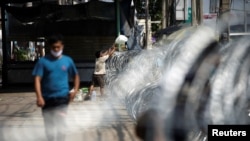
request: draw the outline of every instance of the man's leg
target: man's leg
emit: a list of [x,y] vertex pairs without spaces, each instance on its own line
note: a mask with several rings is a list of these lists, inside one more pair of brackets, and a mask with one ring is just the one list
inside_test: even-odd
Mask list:
[[66,113],[62,112],[59,110],[58,110],[55,115],[55,119],[57,130],[56,128],[57,136],[57,140],[55,141],[64,141],[66,136],[65,134],[66,134],[67,125],[66,124]]
[[57,140],[55,141],[63,141],[65,140],[67,127],[66,120],[68,106],[69,102],[68,104],[69,99],[67,98],[63,99],[58,100],[59,107],[56,108],[55,114],[55,118],[54,118],[56,123],[57,131]]
[[101,96],[104,96],[104,87],[100,87],[100,92]]
[[94,84],[91,84],[88,91],[88,95],[91,96],[92,93],[94,88]]
[[54,114],[53,110],[44,109],[43,108],[42,113],[44,119],[44,123],[45,131],[48,141],[54,141],[55,139],[56,133],[56,129],[55,125],[56,127],[54,120]]
[[104,79],[104,75],[99,75],[98,77],[98,81],[100,88],[100,93],[103,98],[104,95],[104,86],[105,84]]
[[95,75],[93,73],[92,77],[92,81],[90,87],[89,87],[87,96],[91,96],[92,93],[94,89],[95,81]]

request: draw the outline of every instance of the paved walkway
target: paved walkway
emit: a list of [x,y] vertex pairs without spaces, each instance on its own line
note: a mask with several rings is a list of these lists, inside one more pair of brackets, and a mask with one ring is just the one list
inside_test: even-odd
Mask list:
[[[113,100],[100,101],[98,97],[96,101],[72,102],[69,108],[69,114],[67,120],[68,125],[66,141],[138,141],[134,133],[134,122],[127,113],[127,112],[123,105],[118,102],[114,102]],[[0,95],[0,141],[46,141],[44,132],[44,128],[43,119],[41,115],[41,110],[36,106],[35,101],[36,101],[34,93],[13,93],[11,94],[5,93]]]

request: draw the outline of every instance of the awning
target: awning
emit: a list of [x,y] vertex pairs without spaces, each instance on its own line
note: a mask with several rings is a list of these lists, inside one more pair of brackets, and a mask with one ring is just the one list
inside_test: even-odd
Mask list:
[[53,22],[62,21],[78,20],[87,19],[98,18],[108,20],[115,20],[115,10],[114,3],[110,3],[97,1],[92,1],[94,2],[89,2],[84,4],[72,5],[61,5],[45,4],[40,6],[32,7],[24,7],[6,6],[6,9],[8,13],[9,13],[18,20],[22,23],[33,22],[38,22],[38,20],[45,20]]
[[2,0],[4,4],[5,3],[25,3],[29,2],[42,1],[40,0]]
[[[73,5],[61,5],[45,3],[41,5],[30,7],[24,7],[10,6],[6,5],[6,9],[7,13],[13,15],[11,16],[20,22],[20,23],[24,24],[31,23],[39,25],[39,23],[43,23],[48,22],[52,23],[56,22],[69,21],[93,20],[93,19],[105,21],[111,22],[109,21],[115,22],[116,17],[115,10],[115,6],[116,6],[114,2],[106,2],[97,0],[93,0],[89,2]],[[131,13],[131,7],[130,5],[132,0],[120,1],[121,19],[120,18],[121,27],[121,34],[129,36],[133,25],[130,19],[134,19],[134,13]],[[15,2],[15,0],[10,1]]]
[[41,8],[43,7],[26,7],[28,8],[15,7],[7,6],[6,9],[8,13],[9,13],[19,21],[23,23],[34,22],[38,20],[39,20],[41,13]]

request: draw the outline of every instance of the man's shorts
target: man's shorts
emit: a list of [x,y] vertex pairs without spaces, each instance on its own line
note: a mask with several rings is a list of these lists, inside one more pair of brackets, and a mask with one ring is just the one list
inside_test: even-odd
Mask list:
[[97,74],[99,75],[94,74],[92,78],[92,85],[97,86],[101,87],[99,88],[104,88],[105,82],[104,80],[105,74]]
[[43,108],[42,109],[43,112],[49,110],[47,111],[54,110],[61,110],[66,112],[67,110],[68,105],[70,101],[69,96],[65,97],[63,97],[53,98],[45,99],[45,104]]

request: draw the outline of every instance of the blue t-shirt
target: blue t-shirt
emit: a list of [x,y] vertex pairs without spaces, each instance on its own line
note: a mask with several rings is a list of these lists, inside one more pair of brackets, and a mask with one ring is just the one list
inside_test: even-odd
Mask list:
[[45,99],[60,97],[64,97],[68,96],[70,88],[69,87],[69,77],[73,77],[78,73],[73,61],[70,57],[63,55],[62,57],[58,59],[54,58],[51,56],[46,56],[40,59],[36,64],[33,71],[33,76],[40,76],[41,78],[41,88],[42,94]]

